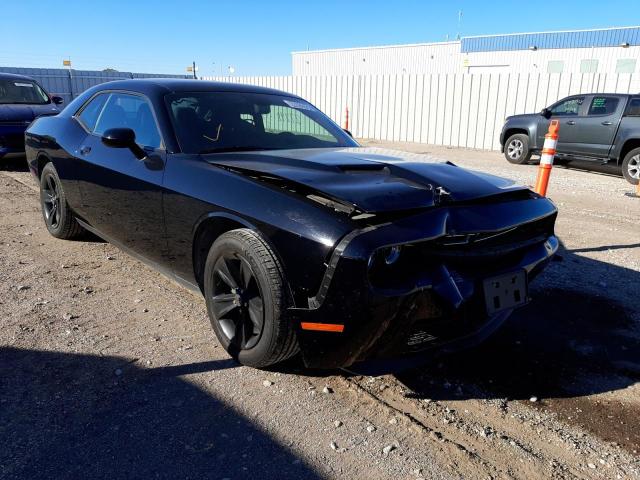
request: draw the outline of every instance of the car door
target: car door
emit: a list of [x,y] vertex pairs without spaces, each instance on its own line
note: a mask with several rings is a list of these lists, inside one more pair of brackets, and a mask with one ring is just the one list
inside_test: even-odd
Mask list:
[[550,119],[540,118],[542,119],[538,129],[538,144],[543,146],[544,140],[544,136],[548,130],[548,126],[551,120],[559,120],[560,126],[558,141],[556,149],[558,153],[571,153],[575,151],[578,140],[576,127],[579,126],[581,115],[584,109],[584,103],[586,96],[581,95],[566,98],[549,107],[551,114]]
[[[161,263],[166,254],[166,240],[162,207],[162,186],[166,155],[151,103],[144,96],[127,92],[110,92],[104,103],[93,128],[79,149],[78,162],[82,200],[82,214],[91,225],[107,238],[156,263]],[[113,148],[102,143],[102,136],[109,128],[130,128],[136,133],[136,143],[149,154],[141,161],[127,148]]]
[[[575,153],[587,157],[594,157],[594,160],[603,158],[607,156],[614,139],[626,102],[626,97],[615,95],[595,95],[587,97],[586,113],[578,118],[575,130],[575,144],[573,148]],[[562,136],[562,126],[560,134]]]

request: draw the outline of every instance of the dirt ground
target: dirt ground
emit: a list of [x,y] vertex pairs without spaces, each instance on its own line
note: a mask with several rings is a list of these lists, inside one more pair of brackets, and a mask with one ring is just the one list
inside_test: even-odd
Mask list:
[[[563,244],[559,257],[531,287],[534,301],[514,314],[501,331],[475,350],[435,359],[423,367],[394,375],[367,377],[337,372],[305,371],[294,361],[274,371],[260,371],[235,365],[218,344],[207,320],[203,301],[97,237],[75,242],[58,241],[47,234],[41,217],[36,186],[21,160],[0,165],[0,478],[216,478],[368,479],[545,478],[640,478],[640,201],[625,195],[633,188],[619,177],[558,168],[553,171],[549,195],[559,207],[557,232]],[[531,184],[535,180],[536,166],[511,166],[497,153],[444,148],[427,145],[362,142],[367,145],[388,147],[436,156],[464,166]]]

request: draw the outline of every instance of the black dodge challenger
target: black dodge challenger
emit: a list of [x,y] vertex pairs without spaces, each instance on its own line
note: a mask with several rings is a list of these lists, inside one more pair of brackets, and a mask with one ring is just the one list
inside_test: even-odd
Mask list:
[[559,247],[553,230],[557,211],[550,201],[505,180],[418,155],[360,147],[349,135],[304,99],[273,89],[190,80],[150,80],[113,81],[87,90],[56,116],[37,119],[25,133],[29,168],[40,184],[42,212],[50,234],[68,240],[88,230],[111,242],[188,287],[203,292],[213,330],[227,352],[243,364],[262,368],[285,360],[300,351],[306,366],[322,368],[345,367],[366,360],[421,358],[426,351],[454,350],[480,341],[496,329],[514,309],[528,302],[528,282],[543,268]]

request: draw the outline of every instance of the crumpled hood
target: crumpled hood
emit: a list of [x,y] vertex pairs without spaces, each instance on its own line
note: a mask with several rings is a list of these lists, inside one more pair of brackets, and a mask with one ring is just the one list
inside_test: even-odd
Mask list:
[[508,191],[526,189],[506,179],[464,169],[429,156],[375,148],[300,149],[234,153],[207,154],[202,157],[209,163],[251,175],[271,177],[300,185],[334,199],[351,204],[362,211],[370,213],[430,207],[438,203],[440,198],[446,196],[448,201],[462,202],[498,194]]
[[0,122],[22,122],[27,125],[38,116],[45,115],[54,115],[58,114],[60,110],[53,104],[35,105],[7,104],[0,104]]

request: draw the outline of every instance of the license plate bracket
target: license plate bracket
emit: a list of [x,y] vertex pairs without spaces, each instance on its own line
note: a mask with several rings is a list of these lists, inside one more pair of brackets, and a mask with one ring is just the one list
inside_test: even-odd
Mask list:
[[525,270],[519,270],[488,278],[483,281],[483,285],[487,314],[492,315],[508,309],[512,309],[523,305],[527,302],[528,294],[527,276]]

